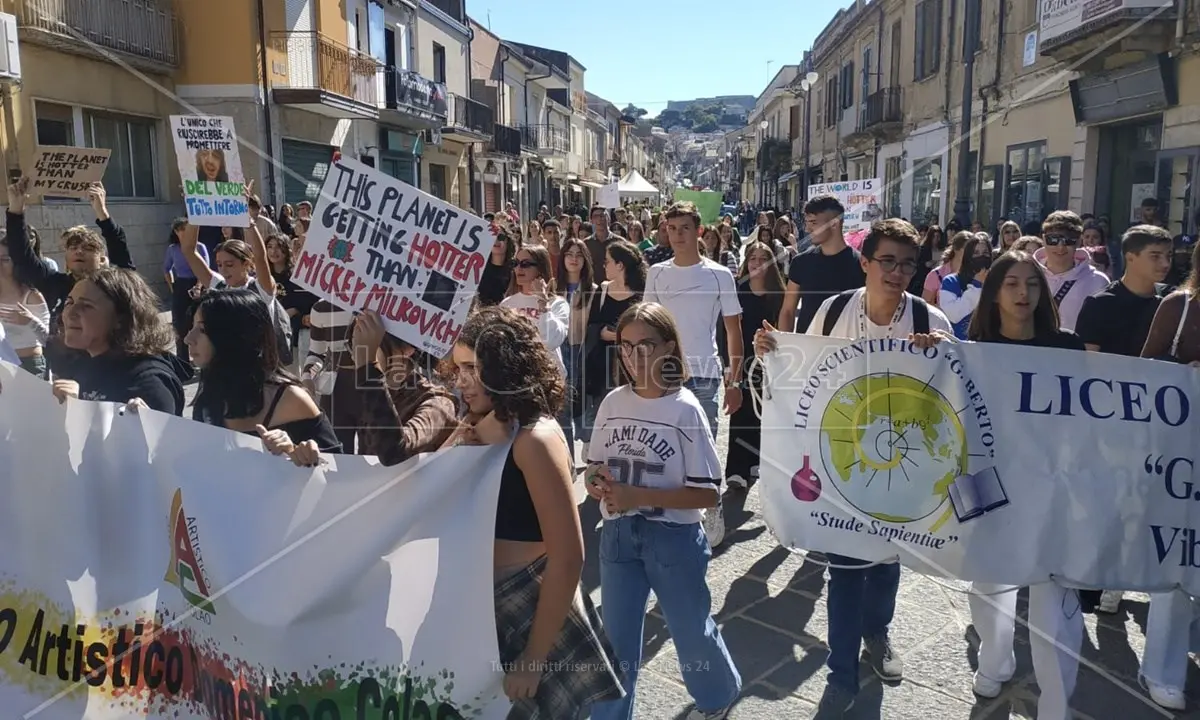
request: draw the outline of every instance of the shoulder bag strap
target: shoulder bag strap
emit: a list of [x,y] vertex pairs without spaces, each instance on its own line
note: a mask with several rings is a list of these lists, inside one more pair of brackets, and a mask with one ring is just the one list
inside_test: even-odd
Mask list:
[[1184,329],[1189,307],[1192,299],[1190,293],[1184,293],[1184,302],[1179,321],[1170,349],[1170,356],[1177,359],[1177,353],[1182,334]]
[[1066,282],[1060,287],[1059,291],[1055,294],[1053,299],[1056,307],[1057,307],[1070,291],[1073,287],[1076,281],[1072,280]]

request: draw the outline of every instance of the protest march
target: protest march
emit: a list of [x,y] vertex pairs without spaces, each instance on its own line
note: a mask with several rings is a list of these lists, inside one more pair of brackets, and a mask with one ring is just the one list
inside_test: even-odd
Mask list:
[[[748,657],[734,627],[715,618],[708,567],[727,536],[726,503],[753,490],[777,545],[820,563],[828,575],[827,679],[817,717],[851,717],[864,672],[892,685],[906,678],[903,651],[891,640],[902,570],[965,585],[977,645],[970,692],[982,700],[998,698],[1013,679],[1015,623],[1028,624],[1039,719],[1071,718],[1087,614],[1111,613],[1127,591],[1152,594],[1142,661],[1150,706],[1179,708],[1189,657],[1176,638],[1187,634],[1200,588],[1194,470],[1200,358],[1197,251],[1176,268],[1171,236],[1153,224],[1134,225],[1121,236],[1125,274],[1112,281],[1092,266],[1082,217],[1066,210],[1048,214],[1038,235],[1008,241],[964,230],[946,241],[899,218],[867,220],[875,181],[836,184],[805,202],[806,252],[737,229],[731,213],[706,222],[695,202],[539,209],[535,218],[462,209],[353,158],[332,158],[317,201],[275,211],[242,173],[232,118],[172,117],[185,198],[166,245],[171,320],[134,264],[120,214],[101,181],[104,157],[45,148],[36,167],[9,186],[0,280],[0,606],[0,706],[47,717],[628,719],[635,715],[651,592],[673,642],[692,720],[723,720],[746,698]],[[49,264],[28,210],[36,197],[73,190],[46,182],[65,173],[78,180],[94,223],[62,232],[66,269]],[[851,201],[863,232],[857,249],[845,239]],[[582,584],[587,562],[599,565],[598,596]]]

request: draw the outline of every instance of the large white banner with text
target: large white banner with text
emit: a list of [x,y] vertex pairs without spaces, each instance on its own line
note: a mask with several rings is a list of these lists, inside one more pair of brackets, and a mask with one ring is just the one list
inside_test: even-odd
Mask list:
[[370,457],[328,456],[319,470],[294,468],[286,459],[266,455],[258,439],[150,411],[121,415],[113,404],[53,400],[48,385],[9,365],[0,365],[0,651],[0,706],[11,717],[82,718],[504,718],[511,704],[502,698],[493,603],[492,534],[500,475],[507,447],[456,448],[385,469]]
[[1195,414],[1200,407],[1200,371],[1187,366],[1109,355],[991,344],[945,343],[922,351],[904,340],[850,341],[779,333],[780,349],[765,359],[770,391],[763,404],[762,501],[768,524],[786,546],[872,560],[894,557],[924,572],[970,580],[1027,585],[1054,578],[1068,584],[1099,589],[1162,590],[1178,586],[1200,595],[1200,490],[1192,469],[1200,432]]

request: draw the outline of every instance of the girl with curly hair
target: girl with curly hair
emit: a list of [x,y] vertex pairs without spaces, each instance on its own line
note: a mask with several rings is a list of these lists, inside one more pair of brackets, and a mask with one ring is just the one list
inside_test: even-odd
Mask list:
[[571,455],[555,418],[564,402],[565,383],[555,357],[549,352],[533,322],[507,308],[484,308],[468,318],[451,352],[457,385],[468,414],[449,443],[512,443],[500,479],[494,545],[494,596],[500,660],[506,671],[504,691],[515,704],[508,720],[579,718],[592,703],[620,698],[623,692],[597,612],[579,585],[584,561],[582,530],[574,495]]

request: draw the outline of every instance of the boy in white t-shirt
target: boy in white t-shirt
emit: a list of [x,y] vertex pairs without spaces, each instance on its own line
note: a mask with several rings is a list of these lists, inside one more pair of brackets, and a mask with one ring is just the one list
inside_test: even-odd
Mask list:
[[[696,397],[704,409],[710,434],[715,440],[718,428],[717,392],[724,378],[724,410],[731,415],[739,409],[743,401],[741,380],[743,355],[741,324],[741,308],[733,276],[728,268],[702,255],[699,245],[700,215],[693,202],[677,202],[665,212],[666,228],[674,255],[673,259],[651,266],[648,273],[643,301],[661,304],[672,314],[681,337],[689,378],[685,385]],[[722,508],[720,504],[705,517],[710,544],[717,546],[723,541],[725,530]],[[718,320],[724,322],[730,367],[724,372],[719,354],[716,329]]]
[[[918,266],[919,237],[911,223],[895,219],[875,223],[862,244],[861,261],[866,277],[865,287],[830,297],[821,304],[806,333],[848,339],[929,338],[931,332],[952,338],[952,325],[941,311],[905,291]],[[903,662],[889,642],[889,627],[894,617],[901,567],[895,563],[876,564],[827,552],[830,578],[827,593],[829,616],[827,641],[830,651],[827,661],[829,675],[818,713],[821,717],[840,718],[851,708],[859,689],[859,654],[865,643],[869,663],[878,677],[891,683],[903,679]],[[768,325],[755,334],[755,352],[760,355],[775,349],[774,328]]]

